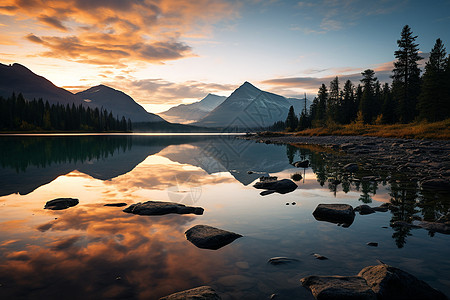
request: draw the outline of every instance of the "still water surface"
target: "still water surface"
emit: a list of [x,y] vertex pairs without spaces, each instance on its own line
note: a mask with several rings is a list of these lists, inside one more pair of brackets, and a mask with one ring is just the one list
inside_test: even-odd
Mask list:
[[[416,183],[404,178],[397,180],[393,174],[375,174],[378,182],[359,182],[357,177],[368,176],[363,172],[342,178],[329,150],[312,147],[304,148],[282,145],[269,145],[236,139],[231,136],[134,136],[100,135],[101,136],[0,137],[0,299],[157,299],[170,293],[203,285],[211,285],[225,299],[265,299],[276,293],[280,299],[313,299],[309,292],[301,287],[299,280],[307,275],[355,275],[365,266],[377,264],[377,259],[407,271],[450,296],[450,236],[418,229],[390,226],[393,221],[419,218],[434,219],[449,209],[449,194],[421,193]],[[357,216],[349,228],[315,220],[311,213],[319,203],[346,203],[355,207],[364,203],[375,206],[391,201],[399,210]],[[103,204],[122,202],[130,204],[150,200],[168,201],[204,207],[204,215],[138,216],[122,212],[123,207],[107,207]],[[185,239],[184,232],[196,224],[204,224],[235,232],[245,236],[218,250],[199,249]],[[291,193],[262,196],[253,186],[260,176],[267,175],[289,178],[299,172],[304,179],[296,181],[298,188]],[[46,202],[59,197],[79,198],[79,204],[66,210],[52,211],[42,209]],[[268,258],[282,255],[299,261],[275,266],[267,263]],[[309,158],[312,167],[305,169],[292,167],[291,162]],[[324,261],[315,259],[313,252],[330,258]],[[335,186],[328,180],[337,177],[343,182]],[[368,247],[367,242],[378,242],[378,247]]]

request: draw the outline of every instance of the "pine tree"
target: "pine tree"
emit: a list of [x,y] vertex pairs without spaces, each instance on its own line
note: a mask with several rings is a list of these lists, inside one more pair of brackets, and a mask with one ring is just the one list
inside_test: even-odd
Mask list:
[[449,101],[446,86],[445,70],[447,61],[446,60],[446,50],[441,40],[437,39],[435,44],[430,54],[430,58],[425,67],[425,72],[422,79],[423,81],[421,92],[419,99],[418,107],[419,117],[422,119],[426,119],[429,121],[438,121],[449,117],[448,104]]
[[418,44],[414,43],[417,37],[413,35],[409,26],[405,25],[401,33],[401,39],[397,41],[399,49],[394,54],[397,60],[394,64],[393,75],[393,90],[394,100],[397,104],[397,110],[400,122],[405,123],[411,122],[416,117],[416,109],[417,99],[420,92],[420,70],[417,62],[423,58],[419,56]]
[[328,96],[328,91],[325,85],[323,83],[319,89],[317,99],[317,105],[315,114],[314,118],[315,122],[315,126],[322,126],[325,124],[326,112],[326,108]]
[[364,123],[371,123],[376,116],[375,105],[376,98],[375,97],[375,83],[378,79],[375,77],[375,73],[372,69],[368,69],[361,73],[363,75],[363,79],[360,80],[363,84],[363,91],[360,104],[360,110],[363,117]]
[[394,103],[392,97],[392,93],[388,83],[383,84],[382,95],[382,105],[381,112],[383,116],[382,121],[385,124],[390,124],[394,123],[396,119],[395,114],[395,108]]
[[353,108],[355,104],[355,100],[354,89],[352,82],[348,79],[345,83],[343,90],[342,97],[342,101],[341,110],[339,114],[340,116],[339,122],[343,124],[349,124],[355,117],[353,112]]
[[286,130],[291,131],[293,131],[297,128],[298,124],[298,119],[295,113],[293,106],[290,106],[290,108],[285,122],[286,126]]
[[329,96],[327,100],[326,113],[328,121],[329,120],[333,121],[337,121],[337,117],[340,103],[340,95],[339,80],[337,76],[330,82],[330,89]]

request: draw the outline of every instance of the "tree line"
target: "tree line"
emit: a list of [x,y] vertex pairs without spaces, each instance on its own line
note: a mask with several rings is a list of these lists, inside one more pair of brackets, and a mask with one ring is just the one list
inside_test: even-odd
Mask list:
[[131,120],[129,119],[114,117],[112,113],[102,108],[91,109],[90,107],[79,106],[71,105],[54,104],[50,105],[48,101],[44,102],[42,98],[38,100],[27,101],[20,92],[17,96],[13,93],[10,97],[6,98],[0,97],[0,130],[5,131],[89,131],[93,132],[122,131],[124,132],[132,130]]
[[450,59],[441,39],[437,39],[424,70],[424,75],[420,75],[421,71],[418,65],[418,61],[423,59],[420,55],[418,45],[415,41],[418,37],[413,35],[410,27],[406,24],[401,33],[401,38],[397,41],[398,49],[394,54],[395,59],[391,85],[387,83],[381,84],[377,79],[374,70],[368,69],[361,73],[362,78],[357,86],[347,79],[342,89],[337,76],[330,83],[329,89],[325,84],[321,85],[308,111],[306,106],[298,117],[291,106],[286,120],[277,122],[272,126],[271,130],[302,130],[307,128],[328,126],[332,124],[348,124],[352,123],[381,124],[408,123],[419,120],[434,122],[450,118]]

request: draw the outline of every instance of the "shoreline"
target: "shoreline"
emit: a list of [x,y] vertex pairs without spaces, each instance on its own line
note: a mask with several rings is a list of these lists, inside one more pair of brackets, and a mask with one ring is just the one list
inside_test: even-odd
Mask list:
[[326,152],[334,152],[333,158],[338,164],[355,163],[374,173],[387,172],[410,176],[422,183],[427,181],[440,190],[450,192],[450,141],[446,140],[424,140],[362,136],[296,136],[292,135],[272,136],[256,134],[246,136],[241,138],[261,143],[272,144],[283,144],[290,145],[301,148],[317,145],[321,146]]

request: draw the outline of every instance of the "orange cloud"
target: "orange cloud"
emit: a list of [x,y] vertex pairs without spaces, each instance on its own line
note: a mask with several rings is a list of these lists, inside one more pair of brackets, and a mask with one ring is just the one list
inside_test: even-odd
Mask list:
[[50,2],[42,0],[6,0],[0,8],[0,11],[22,20],[25,15],[35,22],[57,30],[59,34],[42,36],[35,32],[25,36],[28,41],[41,44],[49,50],[39,55],[64,59],[79,62],[103,65],[107,64],[114,65],[138,60],[151,63],[161,63],[194,55],[190,46],[181,40],[183,36],[209,28],[212,23],[219,21],[226,17],[233,16],[234,6],[224,0],[206,0],[192,1],[170,0],[153,1],[147,0],[140,1],[102,0],[93,1],[89,0],[55,0]]

